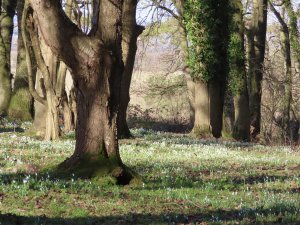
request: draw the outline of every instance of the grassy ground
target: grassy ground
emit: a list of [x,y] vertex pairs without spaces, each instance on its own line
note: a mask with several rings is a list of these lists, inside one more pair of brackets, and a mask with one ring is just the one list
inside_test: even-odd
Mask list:
[[67,157],[71,155],[74,148],[74,141],[71,136],[61,141],[53,143],[40,141],[27,136],[23,133],[0,133],[0,224],[143,224],[300,224],[300,148],[270,147],[238,143],[195,140],[186,136],[163,133],[155,133],[141,129],[133,131],[137,139],[121,141],[121,155],[125,164],[137,171],[143,178],[144,182],[143,186],[100,186],[88,180],[79,180],[75,178],[65,179],[58,179],[51,176],[51,172],[41,169],[61,162]]

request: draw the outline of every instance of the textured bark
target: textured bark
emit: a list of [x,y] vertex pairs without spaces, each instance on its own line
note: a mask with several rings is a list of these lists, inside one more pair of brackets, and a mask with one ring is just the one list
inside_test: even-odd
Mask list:
[[254,139],[260,132],[261,120],[261,106],[262,88],[263,68],[265,49],[266,36],[267,24],[267,16],[268,0],[253,0],[253,5],[252,20],[250,29],[248,35],[248,43],[249,51],[248,49],[249,57],[248,55],[249,63],[249,75],[250,83],[249,81],[250,105],[251,130],[251,135]]
[[9,107],[8,113],[11,118],[19,119],[23,121],[28,121],[33,119],[33,99],[30,93],[28,83],[28,75],[26,61],[26,55],[23,40],[21,33],[21,23],[24,5],[24,0],[18,0],[17,3],[18,30],[18,49],[17,64],[16,73],[14,79],[14,87]]
[[210,135],[211,130],[210,121],[210,109],[209,88],[205,82],[200,81],[196,81],[194,82],[195,94],[195,99],[194,103],[195,117],[193,132],[194,134],[199,135],[202,137],[206,137]]
[[61,100],[63,109],[64,127],[64,132],[67,133],[73,130],[74,128],[74,123],[72,113],[72,111],[69,104],[66,92],[65,91],[63,95]]
[[16,0],[1,0],[0,27],[0,115],[7,114],[8,109],[11,96],[12,87],[11,84],[11,76],[10,65],[11,45],[13,29],[13,18],[15,14]]
[[39,80],[38,85],[40,83],[43,94],[43,96],[46,100],[46,104],[44,104],[45,110],[46,113],[42,116],[44,119],[45,126],[44,139],[47,140],[55,140],[59,139],[60,133],[58,117],[59,110],[58,109],[59,104],[59,100],[55,93],[54,88],[56,85],[57,78],[56,80],[58,62],[57,57],[54,56],[48,46],[47,47],[41,38],[40,42],[37,37],[38,36],[34,37],[35,34],[31,34],[32,45],[41,47],[34,47],[35,59],[36,57],[38,67],[42,75],[42,79]]
[[117,126],[117,113],[120,100],[121,79],[124,67],[122,60],[121,45],[122,39],[121,37],[122,1],[101,1],[95,4],[92,30],[89,36],[80,31],[65,15],[59,2],[47,0],[43,1],[35,0],[30,0],[33,8],[37,14],[40,29],[46,42],[51,48],[53,52],[61,58],[72,71],[74,81],[77,91],[77,108],[78,116],[76,130],[76,145],[74,154],[67,160],[62,165],[65,171],[73,172],[85,177],[89,177],[110,174],[118,179],[119,183],[126,183],[133,177],[127,171],[121,160],[118,147]]
[[245,141],[249,141],[250,139],[250,120],[249,105],[249,101],[248,94],[249,93],[245,92],[234,96],[235,115],[235,119],[233,132],[233,136],[236,140]]
[[125,68],[122,76],[121,91],[121,97],[118,115],[118,134],[120,138],[129,138],[132,136],[128,127],[127,120],[126,122],[127,114],[127,110],[130,99],[130,87],[134,65],[137,48],[137,39],[144,29],[144,27],[136,25],[136,10],[137,0],[124,0],[123,6],[122,25],[123,30],[122,31],[122,46],[123,60]]
[[[46,120],[47,110],[44,104],[38,101],[34,101],[34,114],[33,127],[35,134],[41,137],[45,137],[46,125]],[[42,75],[40,71],[37,71],[36,74],[36,78],[35,89],[38,94],[43,97],[45,97],[44,94],[44,90],[42,90],[42,85],[41,80],[43,76]]]
[[234,119],[235,121],[234,114],[234,102],[232,93],[229,88],[228,88],[225,93],[224,107],[223,120],[223,127],[222,132],[224,137],[232,136],[233,129],[234,125]]
[[238,140],[245,141],[250,141],[250,119],[249,98],[247,85],[247,81],[245,63],[244,35],[243,7],[241,0],[231,0],[231,10],[232,12],[230,22],[230,29],[229,52],[229,69],[230,67],[229,76],[229,85],[233,94],[235,113],[235,118],[233,132],[233,137]]
[[194,127],[195,119],[195,83],[192,79],[190,75],[190,74],[185,73],[185,78],[187,86],[188,95],[190,110],[190,122]]
[[209,87],[209,108],[210,122],[212,136],[216,138],[220,138],[222,134],[223,120],[224,99],[226,82],[225,80],[223,81],[210,81],[208,85]]

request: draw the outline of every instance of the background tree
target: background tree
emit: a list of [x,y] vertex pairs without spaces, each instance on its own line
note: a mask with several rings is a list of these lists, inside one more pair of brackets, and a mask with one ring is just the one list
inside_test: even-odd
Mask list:
[[228,53],[229,61],[229,79],[228,83],[230,91],[233,95],[235,113],[234,111],[235,118],[233,130],[233,137],[238,140],[250,141],[250,122],[249,101],[245,63],[244,38],[243,6],[241,0],[230,0],[230,14],[231,16],[229,29],[230,33]]
[[[293,30],[293,25],[290,26],[285,22],[286,4],[283,5],[281,14],[278,12],[271,1],[269,1],[270,8],[276,17],[280,25],[280,39],[284,61],[285,74],[284,77],[284,96],[282,100],[281,108],[282,112],[282,116],[278,122],[278,123],[282,128],[283,131],[282,138],[286,143],[292,141],[297,142],[297,140],[293,140],[293,132],[291,128],[292,123],[295,119],[295,116],[293,112],[293,76],[292,59],[291,42],[294,42],[294,45],[297,46],[296,40],[293,39],[290,34],[291,34],[290,30]],[[289,19],[292,20],[292,18]],[[297,59],[297,57],[294,58]]]
[[15,14],[15,10],[17,1],[15,0],[1,0],[0,23],[0,36],[1,34],[0,43],[0,114],[2,115],[7,113],[8,108],[11,96],[11,88],[12,90],[11,81],[12,77],[10,67],[11,69],[10,63],[11,57],[11,46],[13,30],[13,18]]
[[122,51],[124,64],[125,68],[122,77],[121,90],[120,103],[117,122],[118,122],[118,133],[119,137],[124,138],[130,138],[131,134],[127,122],[127,110],[130,99],[130,87],[133,70],[134,69],[135,57],[137,49],[137,41],[138,37],[143,31],[145,27],[137,25],[136,20],[136,12],[137,0],[124,0],[123,6],[122,19]]
[[260,133],[261,119],[261,105],[262,89],[263,71],[263,67],[265,55],[266,36],[267,28],[267,18],[268,0],[253,0],[252,5],[251,24],[248,30],[248,43],[247,41],[248,49],[248,63],[249,67],[248,74],[249,79],[250,107],[250,114],[252,131],[251,132],[252,137],[256,137]]
[[10,103],[8,113],[11,118],[19,119],[23,121],[28,121],[33,119],[33,99],[29,91],[28,80],[28,75],[26,63],[26,55],[23,40],[21,33],[21,24],[22,16],[24,5],[24,0],[19,0],[16,7],[18,24],[18,47],[16,73],[14,77],[14,81],[12,97]]
[[[198,129],[201,134],[212,133],[214,137],[221,137],[222,126],[224,95],[228,71],[227,55],[228,33],[228,1],[198,1],[192,0],[190,1],[186,1],[184,15],[189,42],[189,56],[188,65],[191,70],[191,74],[195,84],[195,102],[195,125],[194,130]],[[199,109],[199,113],[196,112]]]

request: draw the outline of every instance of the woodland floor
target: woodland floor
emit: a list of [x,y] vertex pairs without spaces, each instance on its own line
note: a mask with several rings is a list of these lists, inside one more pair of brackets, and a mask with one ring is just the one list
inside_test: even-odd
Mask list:
[[156,132],[140,129],[132,131],[136,138],[129,140],[122,140],[120,145],[122,158],[125,164],[136,171],[142,176],[144,184],[140,186],[130,186],[100,185],[92,181],[76,179],[75,177],[65,178],[56,178],[51,175],[51,166],[58,164],[71,155],[74,148],[74,134],[69,135],[60,141],[52,143],[39,140],[24,133],[6,132],[0,133],[0,224],[60,224],[201,224],[300,224],[300,148],[255,145],[221,141],[208,140],[202,141],[194,139],[186,135]]

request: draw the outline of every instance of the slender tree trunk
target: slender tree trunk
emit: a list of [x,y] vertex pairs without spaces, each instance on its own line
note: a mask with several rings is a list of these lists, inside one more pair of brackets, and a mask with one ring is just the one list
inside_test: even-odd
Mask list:
[[122,49],[124,65],[125,66],[122,78],[121,89],[121,99],[119,109],[117,123],[118,121],[118,134],[120,138],[129,138],[132,136],[128,127],[127,120],[127,110],[130,99],[130,87],[134,65],[137,48],[137,39],[144,29],[144,27],[136,25],[136,10],[137,0],[125,0],[123,4],[123,12],[122,21],[123,25],[122,40]]
[[284,87],[284,95],[282,107],[283,111],[282,126],[284,132],[283,133],[282,137],[285,142],[289,142],[292,141],[291,129],[290,125],[291,119],[292,94],[292,69],[291,50],[290,33],[289,28],[284,19],[285,13],[285,8],[283,8],[282,16],[277,10],[276,10],[272,4],[271,2],[270,4],[270,8],[273,12],[275,15],[281,26],[280,33],[280,39],[282,48],[282,52],[284,59],[285,74]]
[[11,99],[9,107],[8,113],[11,118],[19,119],[23,121],[28,121],[33,119],[33,99],[30,93],[28,83],[28,75],[26,61],[26,55],[24,47],[23,39],[21,33],[21,23],[24,4],[24,0],[18,0],[17,3],[18,28],[18,49],[17,64],[16,73],[14,79],[14,88]]
[[250,105],[251,130],[251,135],[254,139],[260,132],[261,120],[261,107],[262,87],[263,69],[265,49],[266,36],[267,24],[267,16],[268,0],[253,0],[252,22],[248,37],[249,53],[249,75],[250,83],[249,81]]
[[294,11],[293,6],[291,0],[286,0],[284,3],[284,7],[285,7],[289,18],[289,22],[290,38],[290,43],[292,50],[293,56],[295,60],[295,64],[296,68],[295,68],[299,76],[300,70],[300,42],[299,38],[298,21],[298,16],[296,12]]
[[9,106],[11,95],[12,88],[11,83],[11,73],[10,69],[11,69],[10,63],[11,57],[11,47],[13,28],[13,18],[15,14],[16,0],[1,0],[0,29],[0,115],[6,114]]
[[287,30],[281,29],[281,33],[282,52],[285,59],[285,75],[284,90],[283,109],[283,113],[284,117],[283,118],[283,127],[285,131],[285,141],[290,141],[291,139],[290,127],[291,115],[292,94],[292,74],[291,55],[290,46],[289,31]]
[[241,0],[231,0],[231,6],[230,33],[229,48],[228,52],[229,58],[229,86],[233,94],[235,113],[235,119],[233,131],[233,137],[238,140],[246,141],[250,141],[250,119],[249,98],[247,86],[247,82],[245,64],[244,34],[243,7]]

